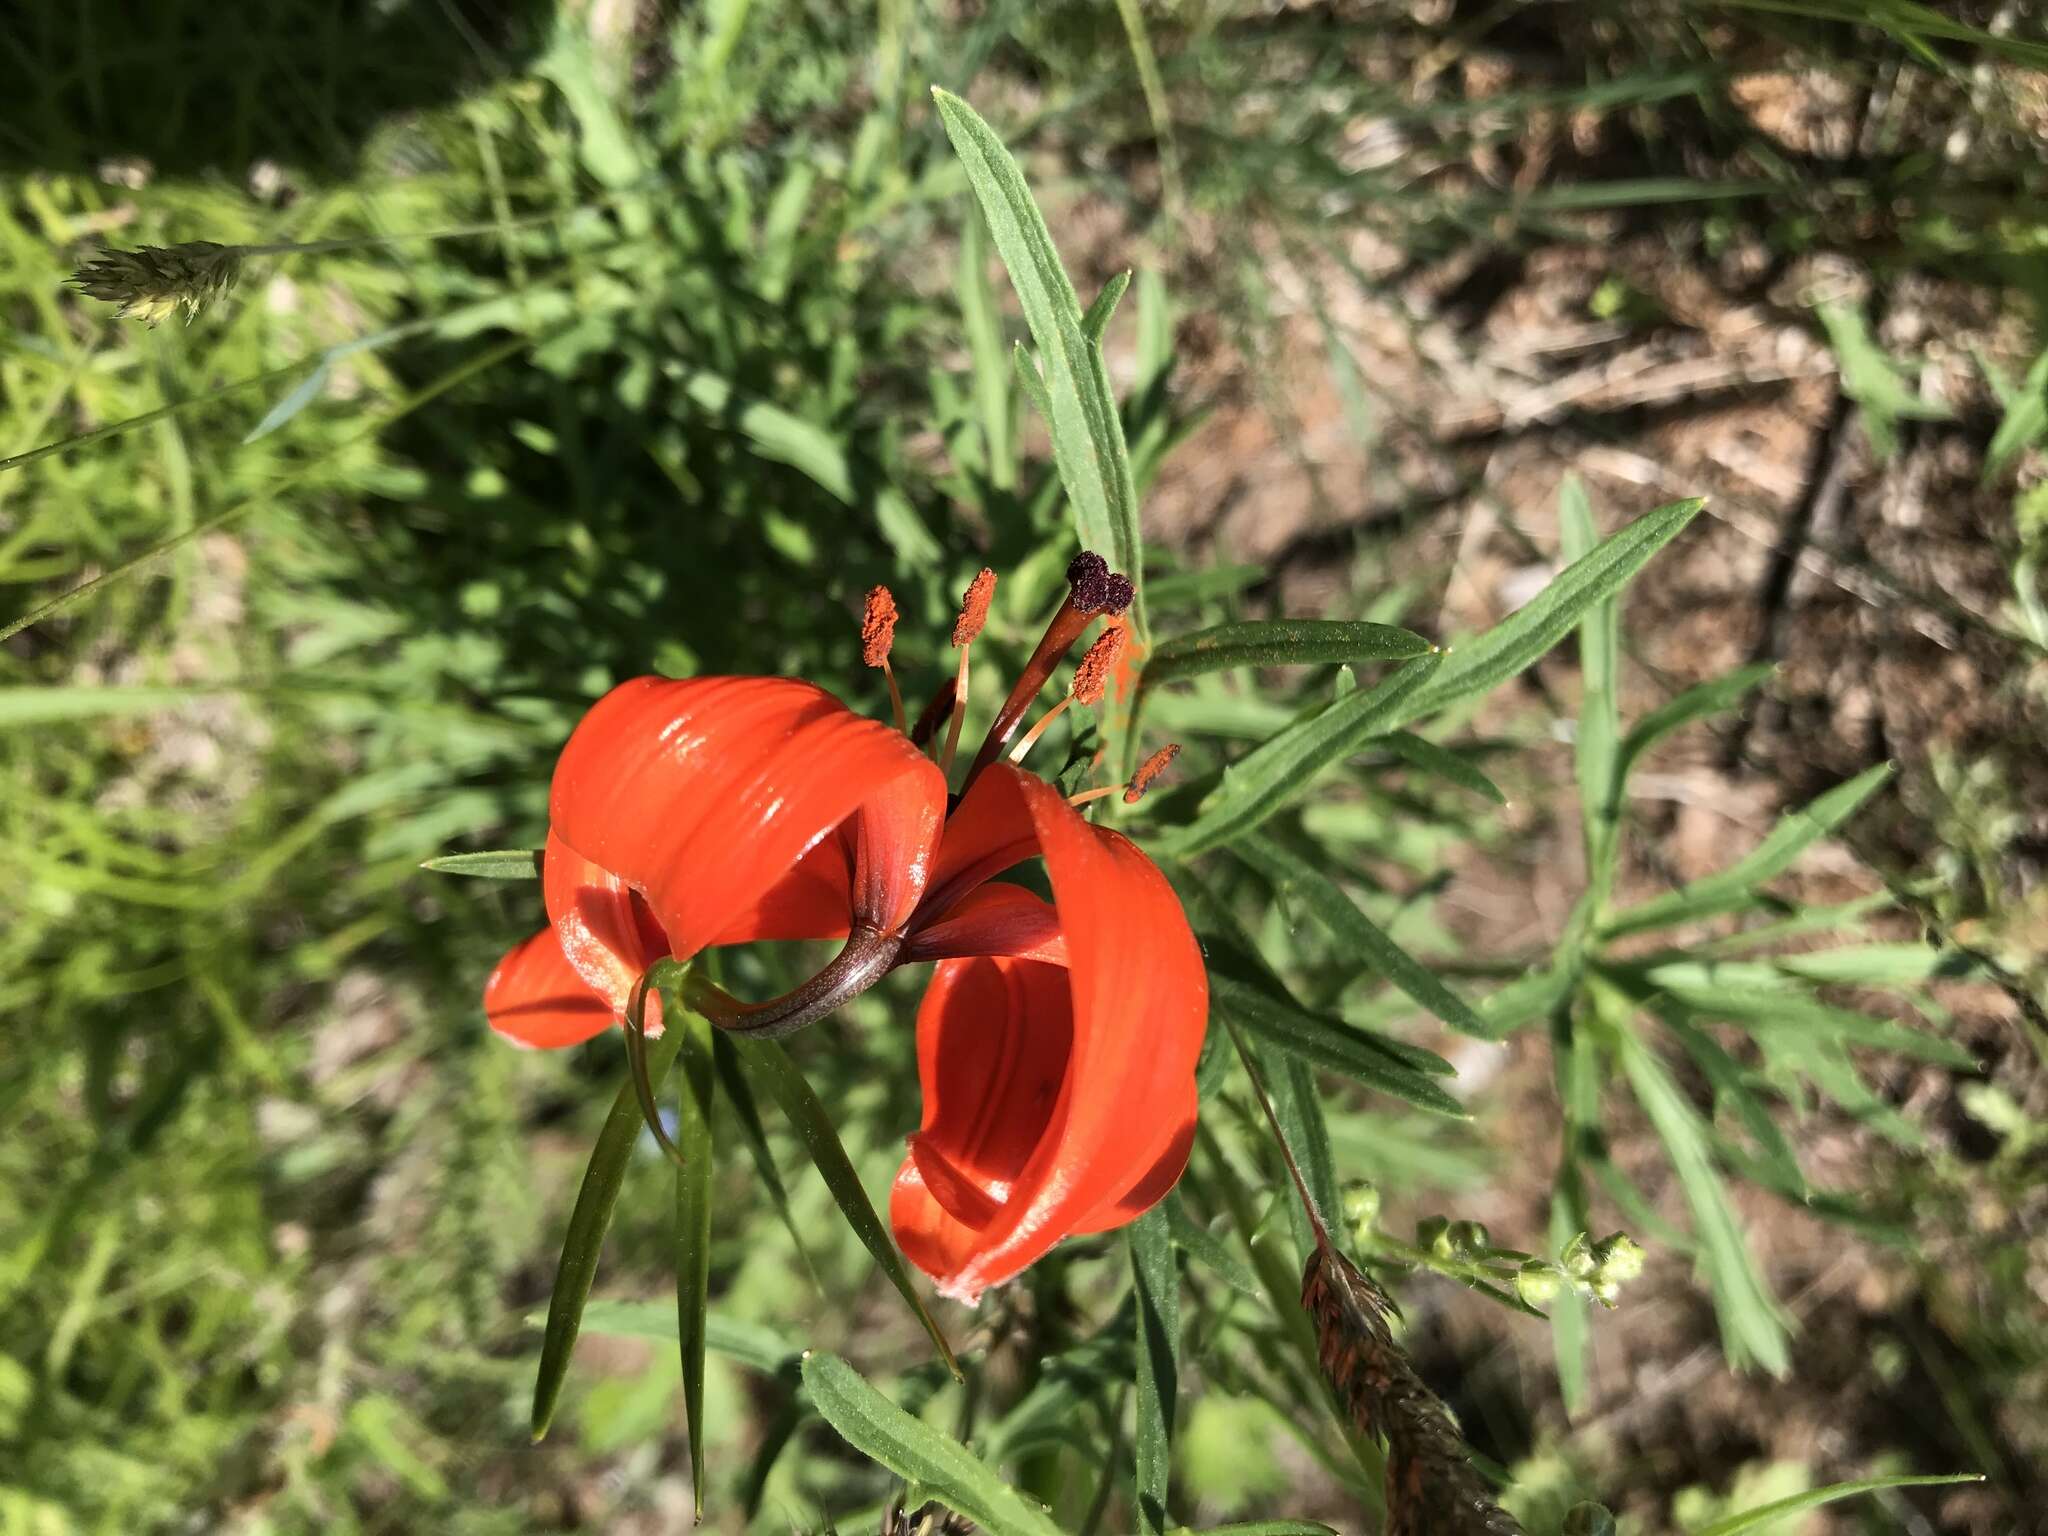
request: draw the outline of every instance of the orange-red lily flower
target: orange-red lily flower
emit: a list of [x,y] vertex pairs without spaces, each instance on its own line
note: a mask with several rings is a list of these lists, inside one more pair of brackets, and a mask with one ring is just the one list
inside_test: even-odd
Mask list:
[[[937,962],[916,1023],[924,1113],[892,1192],[891,1218],[900,1246],[949,1295],[970,1301],[1023,1269],[1067,1235],[1117,1228],[1164,1197],[1184,1168],[1196,1125],[1194,1069],[1207,1021],[1207,983],[1199,949],[1170,884],[1126,837],[1090,822],[1049,783],[1000,758],[1027,707],[1092,617],[1128,603],[1128,585],[1086,554],[1069,569],[1073,588],[970,768],[962,795],[949,799],[945,770],[917,745],[953,716],[948,741],[957,741],[959,680],[910,735],[858,715],[813,684],[782,678],[633,679],[606,694],[575,729],[554,771],[542,881],[550,926],[511,950],[487,982],[484,1005],[493,1028],[526,1046],[557,1047],[584,1041],[622,1018],[637,979],[657,960],[755,940],[845,938],[840,955],[793,992],[765,1003],[742,1003],[693,977],[690,1000],[724,1029],[783,1034],[824,1016],[903,963]],[[870,664],[885,666],[894,607],[872,599],[864,637]],[[970,590],[956,639],[964,662],[994,580],[985,573]],[[1043,859],[1053,901],[993,878],[1034,857]]]

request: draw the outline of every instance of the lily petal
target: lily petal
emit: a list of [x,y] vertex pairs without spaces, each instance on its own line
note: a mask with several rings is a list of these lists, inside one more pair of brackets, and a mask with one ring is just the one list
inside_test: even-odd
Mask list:
[[[987,769],[954,819],[982,796],[972,842],[940,868],[968,872],[1006,856],[1028,824],[1031,842],[1045,858],[1068,958],[1063,999],[1056,966],[1012,958],[942,963],[919,1018],[920,1077],[926,1093],[924,1122],[892,1193],[892,1220],[905,1253],[934,1276],[942,1293],[967,1301],[1020,1271],[1066,1235],[1121,1225],[1163,1197],[1183,1168],[1192,1138],[1193,1074],[1207,1020],[1207,982],[1200,951],[1172,889],[1155,865],[1122,835],[1087,823],[1050,785],[1004,763]],[[1057,1094],[1047,1103],[1048,1066],[1065,1046]],[[961,1198],[962,1179],[988,1201]]]
[[[484,988],[484,1006],[491,1028],[517,1044],[531,1048],[552,1049],[580,1044],[612,1026],[619,1016],[609,1001],[592,989],[565,956],[554,929],[549,926],[516,946],[499,961]],[[659,1001],[649,1000],[650,1027]]]
[[614,1013],[623,1013],[638,977],[669,951],[666,936],[643,898],[618,877],[575,852],[551,829],[542,855],[543,894],[550,921],[567,964]]
[[1010,884],[987,884],[972,891],[941,913],[928,917],[920,912],[905,942],[901,963],[979,956],[1007,956],[1066,964],[1066,947],[1055,909],[1029,890]]
[[556,768],[550,798],[551,831],[567,847],[645,899],[677,959],[687,959],[709,944],[845,933],[847,915],[886,931],[900,930],[925,890],[946,801],[943,774],[900,733],[853,713],[826,691],[793,679],[712,677],[680,680],[641,678],[619,685],[591,708],[567,743]]

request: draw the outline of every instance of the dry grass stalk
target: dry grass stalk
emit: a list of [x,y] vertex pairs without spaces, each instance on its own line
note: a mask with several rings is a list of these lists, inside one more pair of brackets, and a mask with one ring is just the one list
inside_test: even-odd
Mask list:
[[1387,1327],[1395,1308],[1385,1293],[1328,1242],[1319,1241],[1303,1273],[1302,1303],[1316,1327],[1322,1372],[1362,1433],[1384,1437],[1388,1448],[1385,1488],[1388,1520],[1384,1536],[1522,1536],[1522,1528],[1494,1499],[1485,1477],[1470,1463],[1470,1451],[1444,1404],[1422,1381]]

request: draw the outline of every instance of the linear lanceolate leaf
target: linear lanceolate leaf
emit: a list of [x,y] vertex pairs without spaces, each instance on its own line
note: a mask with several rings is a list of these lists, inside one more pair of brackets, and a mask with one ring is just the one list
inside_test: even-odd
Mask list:
[[[792,1369],[800,1359],[801,1349],[764,1324],[739,1320],[710,1311],[706,1316],[705,1333],[708,1348],[751,1368],[773,1375]],[[583,1332],[604,1336],[641,1338],[673,1342],[680,1336],[676,1308],[662,1301],[592,1300],[583,1317]],[[537,1314],[526,1319],[535,1323],[544,1322],[545,1314]]]
[[1082,329],[1087,338],[1099,348],[1108,324],[1132,280],[1132,272],[1127,269],[1111,276],[1082,317]]
[[1187,1527],[1178,1527],[1168,1532],[1166,1536],[1335,1536],[1333,1528],[1319,1523],[1295,1520],[1279,1519],[1237,1523],[1197,1530]]
[[1616,768],[1616,780],[1625,780],[1633,765],[1650,746],[1681,727],[1732,708],[1776,670],[1769,662],[1742,667],[1683,691],[1641,719],[1630,729],[1622,743]]
[[1292,1007],[1260,990],[1228,976],[1211,975],[1211,1005],[1238,1021],[1250,1036],[1310,1062],[1427,1109],[1463,1118],[1463,1106],[1405,1058],[1399,1044],[1344,1023]]
[[1693,1532],[1690,1536],[1738,1536],[1767,1524],[1773,1525],[1789,1517],[1837,1500],[1892,1488],[1945,1485],[1984,1481],[1984,1475],[1979,1473],[1937,1475],[1897,1475],[1836,1484],[1804,1492],[1735,1514]]
[[1279,891],[1294,899],[1343,946],[1352,951],[1405,995],[1455,1029],[1482,1038],[1494,1038],[1496,1031],[1428,969],[1393,942],[1333,880],[1277,840],[1260,834],[1243,840],[1232,851]]
[[[634,1082],[622,1084],[595,1144],[570,1219],[550,1301],[534,1395],[531,1426],[534,1440],[544,1438],[556,1409],[595,1274],[598,1258],[621,1190],[627,1165],[644,1123]],[[670,1031],[650,1045],[646,1061],[649,1082],[658,1087],[680,1046],[681,1031]]]
[[711,1023],[700,1015],[679,1007],[670,1009],[668,1031],[678,1036],[681,1043],[676,1144],[682,1155],[675,1169],[675,1221],[674,1242],[678,1336],[695,1515],[701,1523],[705,1475],[703,1410],[711,1214],[713,1047]]
[[1748,904],[1755,887],[1781,874],[1813,843],[1837,830],[1892,774],[1892,765],[1885,763],[1873,767],[1785,815],[1757,848],[1732,866],[1618,914],[1602,930],[1612,938],[1735,910]]
[[1407,659],[1428,654],[1436,648],[1421,635],[1394,626],[1363,622],[1289,619],[1226,623],[1160,642],[1146,661],[1140,679],[1141,690],[1183,678],[1238,667],[1370,662]]
[[953,1377],[962,1379],[954,1354],[922,1300],[888,1230],[876,1212],[826,1110],[788,1053],[775,1040],[732,1036],[739,1053],[780,1104],[850,1227],[915,1313]]
[[1397,757],[1411,766],[1435,775],[1501,806],[1507,805],[1507,798],[1491,780],[1465,757],[1411,732],[1397,729],[1379,738],[1380,742]]
[[1081,543],[1107,557],[1138,589],[1130,613],[1134,639],[1142,646],[1147,640],[1142,589],[1142,548],[1136,495],[1119,411],[1101,354],[1084,327],[1081,306],[1019,167],[995,132],[963,99],[934,87],[937,108],[1006,267],[1042,361],[1056,466],[1075,511]]
[[[1298,1168],[1316,1212],[1327,1228],[1340,1221],[1341,1205],[1337,1184],[1335,1158],[1312,1067],[1306,1062],[1269,1045],[1253,1048],[1279,1131]],[[1286,1203],[1301,1259],[1306,1262],[1316,1244],[1316,1234],[1307,1214],[1298,1201]]]
[[1060,1529],[1049,1516],[1002,1481],[991,1468],[960,1443],[904,1411],[863,1379],[846,1361],[835,1355],[813,1351],[804,1356],[802,1378],[814,1405],[829,1424],[857,1450],[961,1514],[992,1536],[1060,1536]]
[[1304,790],[1321,770],[1359,749],[1366,741],[1412,716],[1409,705],[1443,663],[1442,656],[1426,656],[1410,662],[1372,688],[1351,693],[1306,720],[1290,725],[1229,767],[1191,824],[1156,838],[1153,851],[1184,858],[1213,848],[1251,831]]
[[[1620,650],[1618,597],[1611,595],[1588,606],[1579,620],[1581,703],[1576,728],[1575,754],[1587,863],[1593,889],[1591,899],[1596,912],[1605,905],[1617,856],[1621,798],[1617,776],[1619,724],[1617,691]],[[1576,562],[1592,552],[1597,543],[1597,531],[1584,486],[1576,475],[1567,475],[1560,490],[1560,514],[1566,556]]]
[[1166,1212],[1156,1206],[1126,1228],[1136,1300],[1135,1386],[1136,1390],[1135,1480],[1140,1532],[1159,1533],[1165,1529],[1171,1464],[1171,1445],[1178,1381],[1179,1327],[1179,1275],[1169,1236]]
[[1263,1303],[1267,1298],[1256,1277],[1245,1263],[1229,1250],[1222,1240],[1199,1222],[1188,1210],[1184,1199],[1177,1190],[1161,1203],[1167,1214],[1169,1232],[1175,1245],[1197,1262],[1211,1270],[1231,1288],[1251,1301]]
[[538,850],[495,850],[439,856],[423,861],[421,868],[432,872],[488,879],[538,879],[541,874],[542,852]]
[[1782,1315],[1759,1274],[1713,1161],[1707,1131],[1693,1105],[1650,1049],[1624,1023],[1615,1030],[1616,1051],[1636,1097],[1666,1149],[1687,1200],[1712,1288],[1726,1354],[1736,1366],[1752,1361],[1781,1378],[1789,1368],[1789,1343]]
[[1387,729],[1423,718],[1463,698],[1489,690],[1525,669],[1554,646],[1579,620],[1586,610],[1616,593],[1694,517],[1703,503],[1696,499],[1671,504],[1643,516],[1616,531],[1560,573],[1536,597],[1487,632],[1456,647],[1448,661],[1425,686],[1409,696]]

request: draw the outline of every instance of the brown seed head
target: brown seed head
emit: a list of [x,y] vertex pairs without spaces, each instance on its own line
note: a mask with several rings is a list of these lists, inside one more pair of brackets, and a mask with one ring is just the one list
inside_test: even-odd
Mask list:
[[892,594],[886,587],[877,585],[866,594],[861,633],[863,663],[870,667],[882,667],[889,658],[899,611]]
[[973,580],[963,594],[961,610],[953,630],[952,643],[955,648],[964,647],[978,637],[985,625],[996,582],[995,572],[984,567]]
[[1072,691],[1076,703],[1093,706],[1102,698],[1126,645],[1127,635],[1122,624],[1111,624],[1102,632],[1084,655],[1077,669]]
[[1155,752],[1141,765],[1124,791],[1123,798],[1128,805],[1137,803],[1177,756],[1181,750],[1179,743],[1171,743]]

